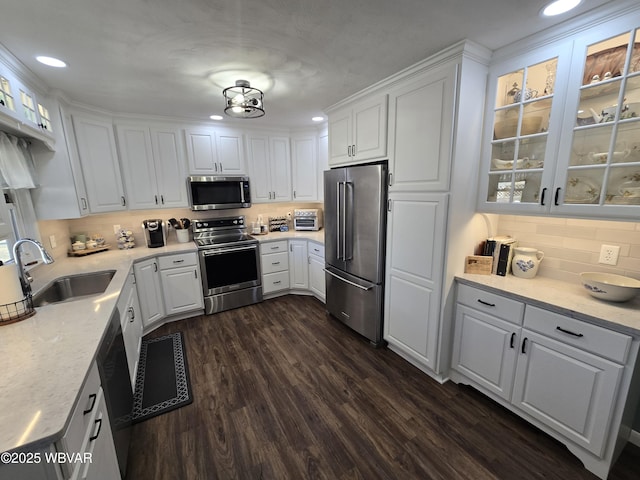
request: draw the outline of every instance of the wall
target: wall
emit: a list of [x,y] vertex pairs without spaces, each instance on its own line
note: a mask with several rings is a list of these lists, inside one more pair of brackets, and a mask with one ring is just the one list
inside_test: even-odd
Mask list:
[[[497,230],[493,233],[511,235],[518,239],[520,246],[535,247],[544,252],[545,256],[540,266],[539,275],[571,282],[579,282],[579,273],[586,271],[596,271],[620,274],[640,279],[640,223],[616,221],[602,221],[559,218],[500,215],[497,220]],[[603,244],[620,246],[620,257],[616,266],[598,264],[600,249]]]
[[[177,209],[133,210],[107,214],[93,215],[77,219],[39,221],[38,225],[43,244],[55,258],[65,257],[70,246],[70,237],[75,234],[84,233],[89,235],[100,234],[111,244],[115,247],[114,225],[119,225],[124,229],[132,231],[136,242],[136,246],[146,248],[141,224],[143,220],[159,218],[166,222],[170,218],[183,218],[196,219],[240,215],[245,215],[247,223],[255,221],[258,215],[262,215],[266,224],[269,216],[283,216],[297,208],[323,208],[323,203],[301,203],[291,202],[281,203],[253,204],[252,208],[202,212],[194,212],[187,208]],[[51,248],[49,235],[56,235],[57,248]],[[168,242],[176,242],[175,231],[171,229],[168,236]]]

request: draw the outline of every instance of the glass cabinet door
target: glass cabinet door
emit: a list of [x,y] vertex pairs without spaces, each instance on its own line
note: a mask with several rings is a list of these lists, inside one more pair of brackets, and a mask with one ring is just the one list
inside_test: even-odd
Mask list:
[[601,205],[640,205],[640,30],[631,31],[587,46],[577,110],[571,140],[571,147],[564,186],[563,204],[568,205],[574,204]]
[[490,203],[540,203],[543,192],[541,188],[548,138],[558,59],[554,57],[542,62],[527,66],[498,77],[496,84],[496,98],[493,113],[493,135],[491,146],[488,188],[486,194],[486,201]]

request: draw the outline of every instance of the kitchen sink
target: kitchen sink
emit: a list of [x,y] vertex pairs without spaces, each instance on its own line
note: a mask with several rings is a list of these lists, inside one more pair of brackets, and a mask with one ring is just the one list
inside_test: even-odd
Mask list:
[[109,270],[82,274],[70,275],[57,278],[50,283],[37,293],[33,298],[33,303],[34,307],[44,306],[44,305],[69,301],[92,295],[103,293],[107,288],[116,271],[114,270]]

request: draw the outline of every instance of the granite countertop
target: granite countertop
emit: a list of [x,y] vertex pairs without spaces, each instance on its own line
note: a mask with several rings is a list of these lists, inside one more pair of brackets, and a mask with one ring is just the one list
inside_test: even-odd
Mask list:
[[632,301],[620,303],[602,301],[591,296],[580,282],[572,283],[539,276],[532,279],[524,279],[509,275],[505,276],[472,274],[456,274],[457,281],[468,285],[483,288],[490,291],[571,317],[629,334],[637,338],[640,337],[640,296],[636,296]]
[[[95,358],[104,333],[133,263],[152,257],[198,250],[194,242],[182,243],[170,242],[167,246],[158,248],[137,247],[129,250],[111,250],[81,257],[57,259],[53,264],[39,266],[31,272],[34,278],[32,286],[34,294],[54,279],[65,275],[110,270],[117,270],[106,291],[102,294],[72,301],[38,307],[35,315],[17,323],[0,326],[0,357],[2,364],[0,371],[0,451],[43,448],[60,438],[64,432],[87,374]],[[317,232],[301,231],[275,232],[255,237],[261,242],[288,239],[307,239],[324,243],[324,230]]]

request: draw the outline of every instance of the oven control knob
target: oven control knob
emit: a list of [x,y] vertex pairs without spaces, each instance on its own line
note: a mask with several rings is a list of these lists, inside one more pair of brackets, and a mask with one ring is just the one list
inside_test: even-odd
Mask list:
[[233,220],[233,224],[237,224],[239,222],[237,220]]

